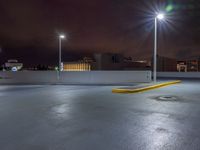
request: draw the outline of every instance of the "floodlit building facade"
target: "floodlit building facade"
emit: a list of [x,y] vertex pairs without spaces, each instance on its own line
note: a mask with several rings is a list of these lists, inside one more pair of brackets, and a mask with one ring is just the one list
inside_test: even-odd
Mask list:
[[64,63],[63,64],[63,71],[91,71],[91,64],[90,63],[78,62],[66,62]]
[[13,70],[17,71],[22,69],[23,65],[23,63],[19,63],[18,60],[13,60],[15,59],[11,60],[7,60],[9,61],[4,64],[6,65],[4,65],[7,70]]

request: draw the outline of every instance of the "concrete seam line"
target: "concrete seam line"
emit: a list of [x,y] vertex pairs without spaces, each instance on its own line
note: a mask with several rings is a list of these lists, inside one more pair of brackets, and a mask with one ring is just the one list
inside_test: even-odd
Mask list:
[[146,91],[155,89],[160,88],[162,87],[171,85],[181,83],[181,81],[180,80],[176,80],[176,81],[167,82],[154,85],[141,88],[131,89],[113,89],[112,92],[115,93],[122,93],[126,94],[131,93],[137,93]]

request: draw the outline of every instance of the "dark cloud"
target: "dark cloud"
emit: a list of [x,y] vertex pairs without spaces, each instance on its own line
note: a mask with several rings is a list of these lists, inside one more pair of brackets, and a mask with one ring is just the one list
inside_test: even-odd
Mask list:
[[48,60],[48,56],[40,57],[35,53],[48,53],[50,60],[57,51],[57,39],[56,35],[61,32],[67,33],[69,36],[69,41],[63,41],[64,50],[66,54],[74,52],[76,53],[91,52],[121,52],[134,57],[145,58],[151,56],[153,47],[153,13],[160,8],[164,9],[168,4],[172,4],[174,6],[168,17],[169,21],[164,23],[160,22],[159,29],[159,54],[174,57],[182,56],[185,47],[196,47],[189,50],[194,54],[198,54],[198,51],[200,39],[200,22],[198,19],[200,7],[197,1],[191,0],[175,0],[177,1],[157,0],[148,1],[144,0],[87,0],[30,0],[0,0],[0,16],[1,20],[0,27],[0,46],[2,47],[4,55],[0,56],[1,58],[18,57],[18,58],[27,56],[32,61],[36,62],[43,59]]

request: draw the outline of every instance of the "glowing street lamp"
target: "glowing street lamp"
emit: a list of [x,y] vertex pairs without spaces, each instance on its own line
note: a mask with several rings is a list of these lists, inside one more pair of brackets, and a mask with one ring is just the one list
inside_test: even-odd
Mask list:
[[153,70],[153,81],[156,82],[157,80],[157,24],[158,20],[163,20],[165,17],[166,16],[162,13],[158,13],[155,17],[155,28],[154,43],[154,55]]
[[59,37],[62,39],[66,38],[65,37],[65,35],[60,35]]
[[58,68],[59,72],[58,78],[60,79],[60,72],[62,71],[61,68],[61,60],[62,62],[61,57],[61,53],[62,43],[62,39],[65,39],[65,35],[61,34],[59,36],[59,70]]
[[165,15],[161,13],[159,14],[157,14],[156,19],[157,17],[160,21],[161,20],[165,18]]

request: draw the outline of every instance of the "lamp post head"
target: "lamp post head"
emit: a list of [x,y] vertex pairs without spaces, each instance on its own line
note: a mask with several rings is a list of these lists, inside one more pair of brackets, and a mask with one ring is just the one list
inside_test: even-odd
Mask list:
[[61,39],[64,39],[65,37],[65,35],[59,35],[60,40]]
[[166,17],[165,16],[163,13],[158,13],[156,16],[157,19],[162,20]]

